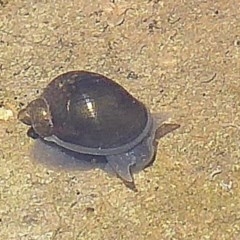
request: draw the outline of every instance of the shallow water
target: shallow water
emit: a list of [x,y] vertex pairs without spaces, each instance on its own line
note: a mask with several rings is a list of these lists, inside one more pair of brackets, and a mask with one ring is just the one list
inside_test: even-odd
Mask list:
[[[0,239],[59,239],[136,239],[140,240],[179,239],[240,239],[239,225],[240,193],[238,186],[240,180],[239,143],[240,84],[239,79],[239,42],[240,2],[231,0],[227,1],[144,1],[140,0],[128,1],[32,1],[18,0],[14,1],[1,1],[0,6],[0,105],[1,109],[0,124]],[[29,154],[35,142],[26,136],[26,127],[16,120],[17,112],[37,96],[52,79],[63,72],[82,69],[97,72],[105,75],[117,81],[149,107],[152,112],[171,112],[171,123],[182,124],[180,128],[160,140],[153,165],[135,175],[135,179],[138,192],[134,192],[125,187],[119,179],[98,169],[83,171],[58,171],[36,161]]]

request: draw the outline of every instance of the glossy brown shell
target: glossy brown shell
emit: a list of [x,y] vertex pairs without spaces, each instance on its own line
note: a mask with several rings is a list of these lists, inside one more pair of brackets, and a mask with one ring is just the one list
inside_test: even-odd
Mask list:
[[101,75],[94,73],[82,71],[75,71],[63,74],[54,79],[47,87],[44,91],[41,97],[45,99],[48,105],[51,115],[53,127],[51,134],[56,136],[61,140],[67,143],[78,145],[89,148],[107,149],[120,147],[133,141],[142,133],[146,126],[148,121],[148,112],[144,105],[127,92],[125,89],[115,82]]

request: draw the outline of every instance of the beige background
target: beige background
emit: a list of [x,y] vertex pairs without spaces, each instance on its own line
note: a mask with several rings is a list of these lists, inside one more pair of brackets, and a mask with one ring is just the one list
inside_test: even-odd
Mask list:
[[[168,239],[240,239],[240,192],[239,188],[240,172],[239,152],[240,64],[240,4],[239,0],[207,1],[167,1],[147,0],[119,1],[69,0],[53,1],[1,0],[0,5],[0,107],[0,221],[0,239],[32,240],[123,239],[151,240]],[[17,112],[40,93],[42,88],[54,77],[64,72],[77,69],[91,70],[105,75],[120,83],[150,108],[152,112],[172,112],[172,122],[181,124],[181,128],[161,140],[154,165],[135,176],[136,184],[139,191],[135,193],[126,188],[119,179],[112,177],[100,170],[84,172],[76,171],[56,171],[34,162],[29,153],[33,141],[26,136],[27,127],[16,120]]]

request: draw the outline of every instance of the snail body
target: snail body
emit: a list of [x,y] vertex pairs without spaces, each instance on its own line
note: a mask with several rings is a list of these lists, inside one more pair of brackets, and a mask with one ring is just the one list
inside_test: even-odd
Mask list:
[[156,149],[154,145],[155,134],[158,127],[155,122],[150,112],[143,103],[136,99],[121,86],[115,82],[102,75],[95,73],[83,71],[73,71],[62,74],[51,81],[40,96],[28,104],[26,108],[22,109],[19,113],[18,118],[25,124],[30,126],[30,131],[35,138],[39,138],[47,144],[53,144],[68,152],[83,154],[97,158],[105,158],[108,165],[124,182],[130,183],[134,183],[132,172],[135,169],[141,170],[147,166],[152,160]]

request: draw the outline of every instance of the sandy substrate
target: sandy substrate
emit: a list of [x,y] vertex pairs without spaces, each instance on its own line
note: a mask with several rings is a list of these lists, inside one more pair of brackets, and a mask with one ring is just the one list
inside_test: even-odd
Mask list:
[[[162,1],[152,0],[116,1],[72,0],[52,1],[2,0],[0,6],[0,239],[13,240],[29,240],[132,239],[142,240],[189,239],[240,239],[240,192],[239,185],[240,175],[239,126],[240,92],[240,2],[236,0],[210,1]],[[37,96],[50,80],[65,71],[82,69],[100,73],[114,79],[147,105],[153,113],[162,112],[171,112],[171,122],[181,124],[180,128],[162,139],[159,144],[156,159],[153,166],[135,175],[138,192],[134,192],[125,187],[120,180],[100,170],[82,171],[57,171],[35,161],[29,153],[34,141],[26,136],[27,127],[16,120],[17,112]]]

